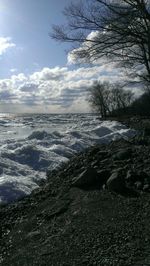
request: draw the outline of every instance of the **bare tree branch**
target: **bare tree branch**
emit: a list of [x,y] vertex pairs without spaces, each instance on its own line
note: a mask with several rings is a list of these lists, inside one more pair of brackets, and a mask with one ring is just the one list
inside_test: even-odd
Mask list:
[[150,0],[90,0],[82,1],[75,3],[71,3],[64,11],[67,21],[66,26],[53,26],[53,30],[51,37],[58,41],[76,43],[76,48],[73,52],[74,56],[79,59],[83,59],[87,61],[94,61],[104,57],[113,61],[119,62],[119,66],[129,68],[132,75],[132,69],[134,76],[136,67],[141,67],[141,73],[137,72],[137,75],[143,82],[150,83]]

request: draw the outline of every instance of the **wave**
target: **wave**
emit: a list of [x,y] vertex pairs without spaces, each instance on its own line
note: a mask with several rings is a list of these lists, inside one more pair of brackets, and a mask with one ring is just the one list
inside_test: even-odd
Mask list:
[[34,139],[40,140],[45,139],[53,139],[51,138],[56,139],[62,137],[62,136],[59,132],[55,131],[52,133],[51,134],[47,132],[44,130],[43,131],[37,130],[38,131],[33,131],[28,137],[29,140]]
[[[58,167],[63,163],[66,162],[76,153],[82,151],[86,148],[97,143],[107,143],[114,139],[123,137],[127,138],[134,135],[135,132],[116,122],[103,122],[98,120],[96,116],[84,115],[70,115],[67,116],[63,115],[54,115],[50,116],[46,115],[35,115],[32,117],[28,116],[24,117],[19,116],[14,119],[14,125],[9,127],[9,131],[15,131],[17,127],[20,123],[31,123],[31,125],[24,128],[19,133],[17,132],[15,136],[7,133],[4,140],[1,132],[0,134],[1,138],[0,151],[0,201],[9,202],[15,200],[23,195],[30,194],[32,190],[38,186],[41,179],[46,178],[46,170],[52,171]],[[5,133],[5,129],[3,126],[3,134]],[[61,122],[65,120],[65,125]]]

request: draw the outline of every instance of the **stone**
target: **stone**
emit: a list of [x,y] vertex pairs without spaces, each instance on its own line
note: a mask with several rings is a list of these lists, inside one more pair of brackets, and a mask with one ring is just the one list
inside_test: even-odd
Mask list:
[[40,237],[40,231],[33,231],[27,234],[27,238],[35,238]]
[[126,177],[125,177],[127,184],[132,186],[135,182],[139,180],[139,176],[135,171],[129,170],[127,173]]
[[123,149],[119,151],[114,155],[113,154],[113,159],[116,160],[125,160],[130,158],[131,156],[131,149]]
[[109,190],[111,191],[118,192],[120,193],[124,191],[125,187],[125,180],[123,174],[121,170],[117,171],[113,173],[112,174],[107,181],[107,183],[106,183]]
[[103,169],[105,170],[99,170],[97,171],[98,177],[98,183],[101,185],[106,184],[106,183],[108,179],[111,175],[111,172],[109,170]]
[[72,186],[84,188],[85,186],[85,188],[96,184],[98,179],[97,171],[94,168],[90,167],[88,168],[82,172],[79,176],[73,178],[72,181]]
[[135,185],[136,189],[141,190],[142,188],[142,182],[138,181],[136,181],[134,185]]
[[99,151],[97,154],[98,156],[102,158],[106,158],[108,155],[108,151]]
[[145,184],[143,187],[143,191],[146,191],[144,192],[149,191],[150,187],[150,185],[149,184]]
[[97,160],[95,160],[91,163],[91,167],[96,168],[94,167],[98,165],[98,164]]

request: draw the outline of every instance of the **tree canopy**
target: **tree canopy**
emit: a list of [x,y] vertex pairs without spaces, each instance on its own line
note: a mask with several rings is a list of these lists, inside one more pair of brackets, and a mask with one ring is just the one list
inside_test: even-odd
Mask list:
[[130,71],[127,72],[139,78],[139,80],[150,85],[150,0],[90,0],[82,1],[82,0],[76,3],[72,3],[67,7],[65,8],[64,13],[67,19],[67,24],[60,26],[53,26],[53,31],[51,35],[55,40],[66,42],[71,42],[75,45],[71,54],[77,59],[84,60],[87,62],[96,61],[100,59],[106,59],[117,63],[119,67],[124,67]]

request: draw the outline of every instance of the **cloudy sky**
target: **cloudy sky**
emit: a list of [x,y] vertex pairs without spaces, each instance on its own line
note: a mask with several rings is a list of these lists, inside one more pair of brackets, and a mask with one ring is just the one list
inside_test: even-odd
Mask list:
[[72,0],[0,0],[0,112],[47,112],[54,113],[77,112],[86,112],[90,111],[87,99],[88,97],[87,93],[88,87],[92,84],[94,80],[118,80],[118,78],[124,78],[122,74],[113,69],[113,65],[106,65],[102,64],[90,66],[75,66],[71,64],[73,60],[67,56],[65,49],[70,47],[64,44],[57,43],[49,37],[49,33],[53,24],[61,24],[65,21],[62,12],[64,8]]

